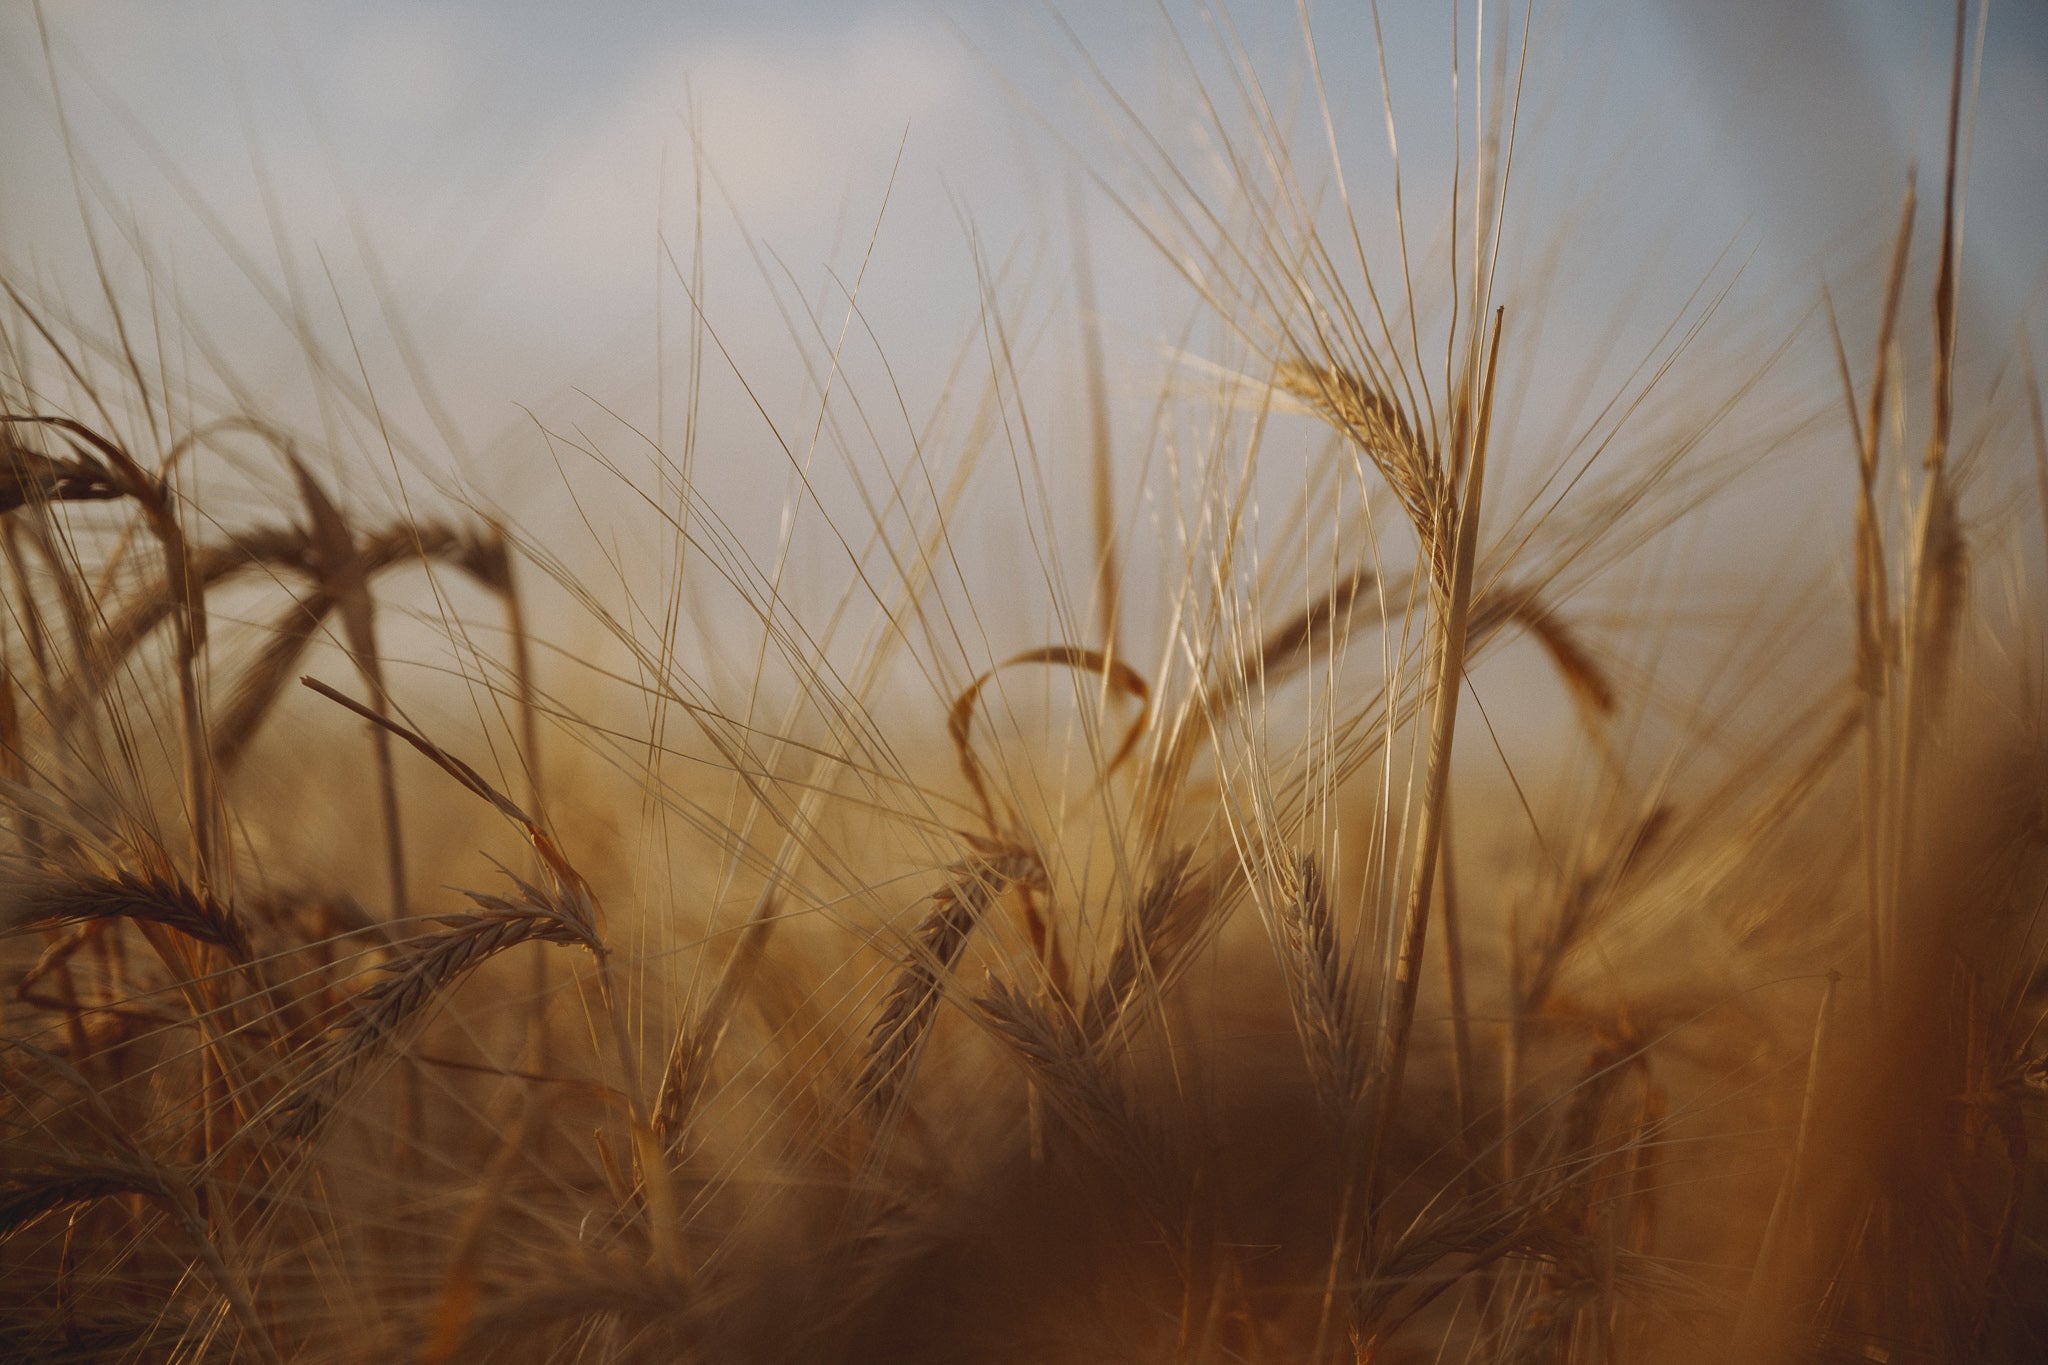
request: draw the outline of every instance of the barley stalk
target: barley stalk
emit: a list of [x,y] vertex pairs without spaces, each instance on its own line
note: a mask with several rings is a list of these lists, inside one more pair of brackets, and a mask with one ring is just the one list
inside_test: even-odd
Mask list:
[[117,869],[109,873],[82,871],[32,880],[13,889],[4,911],[0,911],[0,927],[26,928],[115,918],[163,926],[195,941],[225,950],[237,960],[246,963],[251,953],[246,933],[234,911],[203,889],[186,884],[167,869]]
[[590,927],[551,903],[552,896],[514,877],[521,894],[520,900],[471,891],[481,914],[437,916],[441,930],[407,943],[399,956],[380,970],[379,979],[350,1002],[352,1016],[339,1033],[323,1044],[305,1067],[306,1077],[279,1109],[278,1130],[284,1137],[308,1137],[369,1062],[407,1025],[470,972],[501,952],[526,942],[554,942],[599,950]]
[[1045,887],[1044,872],[1038,856],[1020,847],[994,844],[946,868],[947,885],[929,898],[930,907],[911,934],[909,950],[871,1028],[866,1057],[855,1090],[861,1111],[879,1126],[894,1111],[913,1072],[937,1010],[944,984],[984,912],[1003,891],[1014,885]]
[[144,470],[123,447],[74,419],[62,416],[0,414],[0,424],[26,424],[55,430],[98,453],[124,494],[138,503],[163,552],[171,598],[176,604],[176,652],[186,786],[187,816],[191,826],[196,877],[202,888],[211,884],[216,840],[216,815],[210,757],[196,671],[196,658],[207,642],[207,622],[203,594],[192,572],[191,557],[167,481]]
[[1321,868],[1313,856],[1304,854],[1297,865],[1292,891],[1279,897],[1281,956],[1317,1095],[1329,1118],[1340,1131],[1348,1126],[1358,1094],[1358,1066],[1354,1053],[1358,1030],[1351,972],[1342,956]]
[[1363,1185],[1368,1209],[1376,1204],[1380,1163],[1399,1102],[1417,996],[1445,808],[1449,794],[1450,760],[1464,660],[1492,406],[1503,312],[1497,310],[1479,377],[1479,398],[1471,429],[1469,460],[1462,493],[1455,509],[1442,508],[1437,519],[1445,545],[1436,557],[1449,556],[1452,569],[1441,594],[1443,614],[1437,643],[1432,725],[1415,858],[1406,908],[1402,920],[1391,1003],[1375,1067],[1371,1094],[1373,1131],[1365,1157]]

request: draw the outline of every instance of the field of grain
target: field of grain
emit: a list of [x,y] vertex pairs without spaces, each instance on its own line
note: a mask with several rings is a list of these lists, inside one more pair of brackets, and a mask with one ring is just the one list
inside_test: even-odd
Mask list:
[[[971,324],[947,374],[898,382],[853,278],[789,324],[795,388],[736,360],[707,295],[701,222],[662,239],[673,292],[649,431],[593,394],[573,419],[536,410],[520,441],[530,501],[415,472],[463,434],[310,321],[328,308],[290,273],[265,296],[298,333],[319,403],[307,421],[224,375],[203,313],[117,289],[149,253],[67,140],[101,297],[81,299],[24,270],[0,286],[0,1355],[19,1360],[1582,1362],[2035,1361],[2047,1353],[2048,978],[2048,430],[2027,336],[1985,340],[1958,305],[1977,62],[2002,21],[1959,7],[1943,53],[1940,162],[1899,167],[1881,250],[1824,263],[1789,321],[1721,317],[1739,270],[1683,280],[1640,351],[1559,356],[1597,330],[1546,316],[1546,260],[1516,210],[1537,25],[1483,3],[1464,43],[1449,175],[1337,157],[1321,44],[1306,36],[1284,99],[1221,23],[1180,87],[1211,158],[1194,166],[1103,76],[1092,91],[1114,136],[1075,175],[1155,252],[1189,319],[1156,343],[1134,437],[1078,226],[1056,289],[973,234]],[[1778,515],[1790,449],[1825,466],[1840,496],[1820,523]],[[758,426],[738,442],[708,414],[728,398]],[[361,309],[403,339],[403,299]]]

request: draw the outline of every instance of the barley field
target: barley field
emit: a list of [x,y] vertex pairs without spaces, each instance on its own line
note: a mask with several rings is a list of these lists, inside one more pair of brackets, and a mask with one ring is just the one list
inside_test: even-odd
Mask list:
[[[1929,137],[1859,188],[1883,213],[1820,242],[1769,214],[1689,257],[1683,214],[1571,141],[1569,25],[1484,0],[1442,13],[1435,64],[1412,69],[1392,8],[1271,17],[1206,8],[1140,13],[1150,67],[1121,65],[1053,11],[1035,28],[1073,84],[1016,96],[1057,149],[1038,234],[1000,235],[959,195],[938,249],[889,214],[919,189],[915,116],[850,198],[826,266],[735,227],[752,169],[719,164],[717,86],[677,113],[656,212],[629,226],[652,311],[614,372],[489,410],[436,388],[432,328],[445,301],[386,271],[372,234],[296,238],[275,205],[302,169],[252,156],[253,245],[165,153],[156,168],[246,288],[232,307],[184,289],[207,268],[155,238],[82,128],[119,104],[52,8],[9,17],[10,71],[31,76],[61,172],[20,215],[60,214],[87,283],[0,237],[0,1356],[25,1360],[929,1362],[2023,1362],[2048,1358],[2048,630],[2048,471],[2038,281],[1972,265],[1977,111],[1997,111],[2006,11],[1960,6],[1923,31]],[[900,230],[959,324],[932,329],[885,298]]]

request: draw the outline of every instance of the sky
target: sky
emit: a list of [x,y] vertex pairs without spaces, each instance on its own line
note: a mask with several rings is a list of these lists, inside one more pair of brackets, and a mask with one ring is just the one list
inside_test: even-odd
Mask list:
[[[294,250],[338,261],[361,254],[344,215],[352,204],[395,283],[427,313],[448,309],[504,340],[533,343],[543,331],[588,348],[648,303],[657,234],[687,228],[693,133],[732,213],[809,287],[825,264],[851,265],[902,152],[882,245],[917,263],[957,264],[967,215],[993,243],[1063,233],[1072,172],[1037,120],[1100,152],[1085,106],[1097,102],[1061,24],[1140,108],[1172,109],[1163,27],[1149,4],[1075,6],[1073,14],[998,3],[554,4],[446,0],[312,4],[267,0],[76,0],[43,11],[74,148],[108,185],[96,212],[132,216],[201,301],[235,294],[235,273],[141,143],[144,136],[263,266],[277,261],[260,189],[267,183]],[[1752,225],[1767,254],[1800,265],[1895,200],[1908,159],[1934,160],[1947,53],[1942,7],[1904,1],[1698,4],[1548,5],[1539,10],[1533,65],[1561,73],[1540,92],[1543,118],[1569,128],[1574,150],[1600,155],[1628,137],[1667,144],[1628,184],[1651,219],[1712,204],[1717,227]],[[2037,127],[2048,106],[2048,18],[2038,5],[1993,5],[1971,194],[1985,270],[2032,285],[2048,162]],[[78,275],[77,215],[33,7],[16,3],[0,16],[9,193],[0,209],[0,246],[14,275]],[[1411,174],[1443,146],[1450,10],[1435,4],[1387,4],[1383,23]],[[1364,6],[1322,4],[1309,11],[1353,140],[1380,142],[1373,71]],[[1302,39],[1294,4],[1238,5],[1237,29],[1277,85],[1297,77]],[[1174,12],[1191,48],[1210,55],[1199,13]]]
[[[1063,232],[1072,171],[1036,121],[1099,151],[1085,108],[1096,101],[1062,25],[1140,108],[1172,108],[1161,23],[1148,4],[1077,6],[1074,14],[997,3],[695,4],[285,3],[280,0],[78,0],[44,10],[53,58],[46,67],[32,6],[10,5],[0,23],[8,127],[0,244],[13,275],[78,275],[77,213],[49,87],[53,65],[77,152],[108,184],[95,212],[130,216],[207,305],[236,293],[235,271],[169,184],[144,136],[264,267],[276,264],[261,190],[267,184],[294,250],[336,263],[362,254],[344,217],[352,204],[393,281],[426,312],[469,315],[484,332],[537,351],[512,363],[561,363],[541,334],[588,349],[624,327],[652,291],[657,233],[686,230],[694,133],[732,213],[712,212],[716,232],[736,217],[809,287],[827,262],[846,269],[862,246],[883,192],[892,194],[882,245],[916,262],[958,265],[966,215],[995,244]],[[1947,52],[1942,8],[1908,1],[1699,4],[1546,6],[1539,10],[1533,64],[1564,73],[1541,92],[1543,118],[1568,127],[1575,150],[1601,155],[1628,137],[1668,144],[1628,184],[1649,214],[1713,212],[1719,228],[1753,226],[1767,255],[1798,266],[1895,201],[1908,159],[1935,160]],[[1993,5],[1972,187],[1975,243],[2002,279],[2033,281],[2048,162],[2037,127],[2048,106],[2048,18],[2037,5]],[[1382,13],[1410,174],[1444,146],[1449,9],[1405,2]],[[1372,64],[1364,7],[1324,4],[1309,11],[1352,138],[1380,141]],[[1297,77],[1302,42],[1294,4],[1237,6],[1237,30],[1277,84]],[[1191,48],[1210,55],[1199,13],[1175,12]]]
[[[1193,71],[1235,128],[1244,124],[1216,35],[1242,46],[1292,130],[1310,180],[1328,176],[1295,4],[1240,4],[1218,18],[1186,6],[911,2],[546,4],[469,0],[77,0],[0,8],[0,268],[22,292],[104,334],[103,268],[126,318],[147,319],[196,388],[237,390],[290,422],[367,450],[358,494],[402,503],[410,477],[525,517],[552,503],[568,471],[535,430],[573,428],[607,449],[684,442],[690,319],[709,324],[698,483],[773,523],[819,376],[841,349],[847,386],[919,419],[947,403],[961,350],[987,370],[984,295],[998,298],[1023,342],[1040,337],[1049,392],[1072,410],[1076,222],[1085,234],[1120,428],[1142,429],[1177,348],[1206,354],[1194,294],[1131,221],[1157,198],[1119,99],[1198,184],[1216,184]],[[1546,281],[1545,353],[1640,356],[1709,289],[1762,347],[1814,315],[1824,284],[1839,299],[1846,335],[1868,337],[1870,300],[1910,164],[1919,163],[1923,242],[1931,239],[1949,46],[1943,7],[1907,1],[1577,3],[1535,5],[1518,140],[1510,263]],[[2048,162],[2048,6],[1993,4],[1974,109],[1965,250],[1966,362],[1989,376],[2023,328],[2043,347]],[[1308,8],[1348,184],[1373,251],[1393,247],[1381,71],[1387,74],[1417,252],[1441,226],[1452,148],[1451,40],[1461,36],[1468,147],[1473,7],[1384,3],[1377,52],[1370,7],[1322,3]],[[370,382],[382,420],[416,438],[405,473],[379,467],[377,441],[323,400],[293,330],[308,332]]]

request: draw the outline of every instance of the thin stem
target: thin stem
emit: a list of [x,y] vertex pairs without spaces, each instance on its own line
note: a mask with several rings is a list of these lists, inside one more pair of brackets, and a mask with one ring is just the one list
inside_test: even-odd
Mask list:
[[1476,1163],[1473,1159],[1473,1109],[1477,1088],[1470,1032],[1470,1020],[1454,852],[1452,810],[1447,801],[1444,811],[1439,858],[1441,883],[1440,909],[1443,921],[1444,954],[1451,1019],[1454,1065],[1455,1108],[1461,1141],[1467,1160],[1468,1174],[1476,1175]]
[[1364,1186],[1369,1214],[1377,1205],[1380,1161],[1400,1096],[1426,945],[1428,915],[1448,799],[1450,762],[1465,654],[1495,376],[1504,309],[1496,310],[1481,381],[1481,394],[1462,496],[1457,504],[1451,578],[1442,595],[1433,722],[1414,874],[1403,921],[1394,985],[1395,998],[1374,1080],[1373,1133],[1366,1157]]

